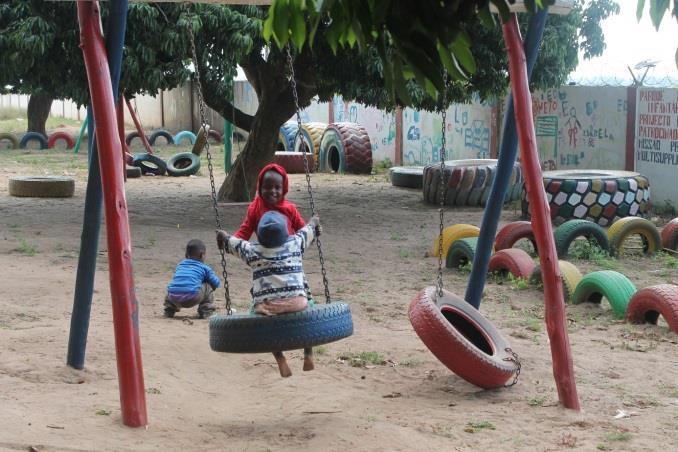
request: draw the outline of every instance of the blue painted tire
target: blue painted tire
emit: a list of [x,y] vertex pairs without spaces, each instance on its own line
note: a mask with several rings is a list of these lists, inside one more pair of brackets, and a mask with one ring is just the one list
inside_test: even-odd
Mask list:
[[182,176],[188,176],[196,174],[200,168],[201,164],[200,157],[190,152],[184,152],[173,155],[167,162],[167,173],[171,176],[177,177]]
[[298,128],[298,124],[295,122],[287,122],[280,127],[279,134],[278,142],[276,147],[276,151],[290,152],[294,152],[294,143]]
[[40,149],[48,149],[48,139],[43,134],[36,132],[28,132],[21,138],[19,146],[22,149],[26,149],[27,143],[32,140],[37,140],[40,144]]
[[187,139],[188,139],[191,145],[195,143],[196,139],[196,135],[193,132],[189,131],[181,131],[174,136],[173,139],[175,145],[180,145],[182,140]]
[[167,165],[165,161],[154,155],[146,153],[140,153],[133,156],[132,166],[140,167],[143,174],[164,175],[167,170]]
[[158,137],[162,137],[166,139],[168,145],[169,144],[174,144],[174,140],[172,136],[168,131],[162,130],[157,130],[151,134],[149,138],[149,142],[151,145],[155,145],[155,141],[156,141]]
[[353,334],[353,326],[350,308],[347,303],[336,302],[329,304],[319,304],[300,312],[273,316],[251,315],[250,314],[218,315],[210,318],[209,327],[210,346],[213,351],[232,353],[261,353],[302,349],[332,342],[345,338]]

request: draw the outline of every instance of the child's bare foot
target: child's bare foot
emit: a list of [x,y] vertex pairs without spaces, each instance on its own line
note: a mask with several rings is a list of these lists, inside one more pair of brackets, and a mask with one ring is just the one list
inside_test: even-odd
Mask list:
[[314,364],[313,357],[311,356],[305,356],[304,359],[303,367],[303,371],[309,371],[314,370]]
[[285,357],[283,356],[276,356],[276,361],[278,365],[281,377],[285,378],[289,377],[293,374],[292,373],[288,365]]

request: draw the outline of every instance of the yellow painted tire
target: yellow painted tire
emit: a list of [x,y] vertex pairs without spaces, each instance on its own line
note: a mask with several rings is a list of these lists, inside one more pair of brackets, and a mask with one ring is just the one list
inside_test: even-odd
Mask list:
[[[558,262],[563,284],[563,291],[564,301],[568,302],[572,301],[575,290],[583,276],[577,267],[573,264],[564,260],[559,260]],[[531,284],[538,285],[542,283],[542,275],[540,266],[538,263],[535,267],[529,280]]]
[[306,152],[301,149],[302,142],[307,145],[312,144],[312,150],[315,161],[318,161],[321,140],[323,135],[329,124],[320,122],[311,122],[302,124],[302,132],[295,143],[294,150],[296,152]]
[[643,243],[643,253],[646,255],[652,255],[661,249],[661,240],[659,232],[657,228],[651,221],[638,217],[626,217],[618,220],[611,225],[607,232],[610,244],[610,250],[611,254],[618,256],[624,252],[624,244],[629,237],[636,234],[641,236]]
[[207,142],[208,136],[211,127],[207,124],[205,128],[201,127],[197,135],[191,151],[194,155],[200,156],[203,151],[205,146]]
[[[456,225],[449,226],[443,229],[442,238],[443,242],[442,246],[443,254],[443,259],[446,259],[448,250],[454,241],[464,238],[478,237],[480,232],[479,228],[473,225],[465,224],[454,224]],[[439,245],[440,235],[436,237],[428,254],[429,256],[438,257],[439,255]]]

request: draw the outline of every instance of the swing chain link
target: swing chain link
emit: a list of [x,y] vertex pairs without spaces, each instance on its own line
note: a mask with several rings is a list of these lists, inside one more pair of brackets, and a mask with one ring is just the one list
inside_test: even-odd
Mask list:
[[439,229],[438,252],[438,265],[437,288],[436,294],[439,298],[443,296],[443,271],[442,269],[443,251],[444,210],[446,193],[445,172],[446,142],[446,115],[448,72],[445,70],[443,74],[444,89],[442,95],[442,126],[440,158],[439,200],[440,198],[439,217]]
[[504,387],[511,387],[517,384],[521,370],[521,362],[519,357],[509,346],[504,350],[509,353],[511,356],[503,359],[503,361],[515,362],[517,368],[513,378],[512,382],[504,385]]
[[[188,28],[192,54],[192,58],[197,82],[197,89],[201,126],[202,131],[205,135],[205,143],[204,147],[208,163],[208,169],[211,187],[211,194],[217,230],[217,232],[222,229],[218,207],[218,202],[215,181],[213,171],[213,166],[212,157],[209,146],[208,133],[208,127],[206,119],[205,106],[202,91],[201,81],[196,48],[191,23]],[[227,267],[224,249],[219,248],[221,261],[222,275],[224,281],[225,305],[227,315],[231,315],[232,311],[229,284],[228,281]]]
[[[294,143],[300,138],[302,127],[302,123],[295,76],[292,57],[289,43],[287,43],[286,50],[288,67],[290,72],[290,80],[296,113],[297,129],[295,136]],[[327,304],[331,303],[330,289],[325,266],[320,237],[316,234],[315,238],[319,257],[324,288],[325,299]],[[304,152],[305,148],[302,148],[306,180],[312,217],[316,214],[315,206],[311,182],[310,169],[307,154],[312,151]]]

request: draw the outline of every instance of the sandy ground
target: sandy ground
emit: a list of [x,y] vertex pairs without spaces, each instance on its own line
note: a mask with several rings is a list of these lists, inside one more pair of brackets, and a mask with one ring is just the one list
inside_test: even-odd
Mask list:
[[[654,450],[678,448],[678,337],[663,327],[635,326],[614,320],[608,304],[568,306],[569,329],[582,412],[569,411],[558,405],[543,318],[543,294],[535,288],[489,280],[480,310],[500,328],[524,362],[519,384],[509,389],[483,391],[458,378],[437,361],[415,334],[406,316],[408,304],[419,290],[435,282],[437,260],[423,257],[437,233],[437,209],[422,203],[419,191],[391,187],[383,174],[374,176],[314,175],[315,197],[324,227],[323,245],[332,293],[351,304],[355,329],[353,337],[319,348],[314,372],[301,372],[301,353],[289,353],[293,377],[280,379],[271,355],[231,355],[212,352],[208,345],[208,324],[189,309],[171,320],[161,317],[164,289],[188,239],[201,237],[209,246],[207,263],[219,269],[207,176],[186,178],[150,177],[129,180],[126,187],[131,229],[149,422],[148,428],[130,429],[121,424],[105,236],[102,232],[85,370],[76,372],[65,364],[86,183],[84,158],[62,153],[4,151],[0,156],[0,266],[2,273],[0,312],[0,450],[233,450],[237,451],[324,450]],[[10,175],[71,174],[77,181],[75,198],[59,200],[9,198],[6,185]],[[666,266],[666,258],[634,258],[613,263],[639,287],[666,282],[678,272]],[[229,282],[237,309],[246,308],[250,277],[249,269],[234,259],[229,259]],[[303,176],[294,175],[289,196],[309,216],[308,199]],[[315,293],[323,292],[316,249],[305,258],[305,268]],[[247,207],[221,205],[220,210],[225,229],[235,230]],[[446,269],[443,280],[447,289],[463,296],[468,274]],[[481,210],[457,209],[446,213],[447,223],[480,223]],[[516,210],[505,210],[502,223],[518,219]],[[592,262],[576,261],[583,272],[596,270]],[[620,409],[631,417],[615,419]],[[223,291],[218,291],[218,304],[223,307]]]

